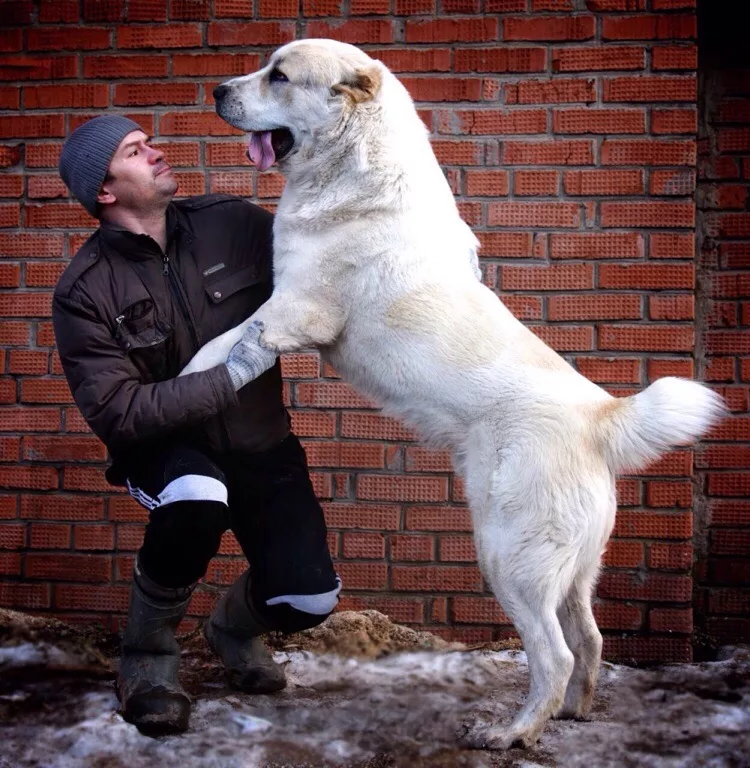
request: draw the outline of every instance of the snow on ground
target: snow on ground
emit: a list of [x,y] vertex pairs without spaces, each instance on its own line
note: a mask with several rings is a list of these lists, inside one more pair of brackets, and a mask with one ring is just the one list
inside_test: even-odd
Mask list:
[[741,768],[750,764],[750,652],[737,648],[722,661],[639,670],[606,664],[602,668],[594,714],[589,722],[552,721],[536,749],[493,753],[458,749],[455,736],[467,718],[509,720],[523,699],[529,681],[525,655],[517,650],[471,650],[392,624],[377,612],[335,614],[322,629],[288,639],[286,650],[276,650],[275,659],[285,665],[289,684],[284,691],[268,696],[247,696],[224,688],[220,669],[197,634],[183,640],[184,683],[195,700],[190,730],[184,735],[153,739],[143,736],[118,715],[111,669],[96,664],[97,651],[79,630],[40,623],[30,631],[14,613],[11,631],[3,631],[3,616],[0,612],[0,768],[136,768],[159,765],[168,768],[259,768],[338,766],[369,768],[551,766],[606,768],[610,766]]

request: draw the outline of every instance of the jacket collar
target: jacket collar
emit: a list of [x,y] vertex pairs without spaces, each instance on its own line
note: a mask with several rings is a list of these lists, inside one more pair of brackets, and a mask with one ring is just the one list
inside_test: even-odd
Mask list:
[[[158,244],[150,235],[133,232],[125,228],[109,222],[101,221],[99,229],[100,236],[106,248],[110,249],[127,258],[139,261],[144,261],[156,258],[160,260],[164,256]],[[174,203],[170,203],[166,209],[167,227],[167,251],[172,243],[185,229],[181,221]]]

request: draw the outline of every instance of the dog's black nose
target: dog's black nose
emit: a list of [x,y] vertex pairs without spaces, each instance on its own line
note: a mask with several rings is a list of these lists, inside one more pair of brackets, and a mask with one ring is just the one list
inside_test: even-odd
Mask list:
[[228,86],[224,84],[219,84],[213,91],[213,96],[216,101],[218,101],[226,95],[229,90]]

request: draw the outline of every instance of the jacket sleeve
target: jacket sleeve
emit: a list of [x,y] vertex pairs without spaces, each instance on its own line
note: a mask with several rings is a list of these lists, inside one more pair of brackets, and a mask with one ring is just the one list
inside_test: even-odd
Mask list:
[[131,446],[135,443],[211,417],[238,402],[226,365],[160,382],[145,384],[140,382],[137,369],[113,338],[107,325],[101,321],[90,299],[77,292],[75,296],[56,294],[53,301],[52,315],[56,341],[63,369],[76,404],[92,430],[113,453]]

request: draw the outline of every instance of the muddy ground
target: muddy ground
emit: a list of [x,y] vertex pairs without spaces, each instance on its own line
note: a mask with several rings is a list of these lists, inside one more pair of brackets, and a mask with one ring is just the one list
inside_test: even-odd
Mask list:
[[458,749],[455,736],[467,718],[492,718],[508,721],[522,701],[529,681],[524,653],[515,649],[471,649],[396,625],[375,611],[337,613],[318,629],[286,638],[272,638],[277,660],[285,664],[289,686],[274,696],[247,696],[225,689],[217,661],[208,653],[199,632],[182,639],[184,684],[196,701],[188,734],[150,740],[120,718],[113,687],[118,640],[101,632],[0,610],[0,768],[31,766],[62,768],[137,768],[156,765],[171,768],[261,768],[343,766],[354,768],[480,768],[552,766],[603,768],[611,766],[743,768],[750,765],[750,651],[745,648],[723,649],[720,661],[643,670],[603,664],[595,708],[590,722],[552,721],[535,749],[496,753]]

